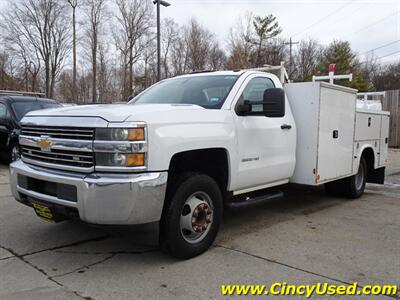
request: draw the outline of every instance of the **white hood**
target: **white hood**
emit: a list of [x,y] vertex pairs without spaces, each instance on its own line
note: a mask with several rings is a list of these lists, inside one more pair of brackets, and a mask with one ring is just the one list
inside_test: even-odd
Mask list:
[[119,105],[110,104],[108,105],[91,105],[68,107],[42,110],[30,112],[30,113],[26,115],[31,117],[38,116],[50,117],[53,116],[61,117],[63,116],[67,117],[71,116],[76,117],[99,117],[109,122],[122,122],[126,120],[130,117],[139,121],[146,121],[139,119],[144,115],[151,113],[187,110],[203,110],[205,109],[197,105],[183,104],[146,104],[140,105],[118,104]]

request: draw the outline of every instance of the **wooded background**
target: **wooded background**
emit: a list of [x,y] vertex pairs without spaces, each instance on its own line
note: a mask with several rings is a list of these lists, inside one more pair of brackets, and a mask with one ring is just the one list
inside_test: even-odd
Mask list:
[[382,101],[383,105],[383,110],[389,111],[391,113],[390,118],[390,124],[389,143],[389,147],[395,147],[400,148],[400,90],[390,90],[385,92],[385,96]]
[[[134,95],[156,82],[156,46],[155,9],[152,0],[3,0],[5,9],[0,13],[0,89],[46,92],[47,96],[64,102],[83,103],[126,101],[130,95]],[[289,51],[289,40],[282,36],[282,29],[276,17],[266,13],[258,16],[250,13],[238,15],[237,21],[233,24],[224,41],[218,40],[214,34],[193,17],[187,24],[178,24],[171,18],[162,19],[162,55],[162,77],[166,78],[194,71],[206,70],[237,69],[259,67],[265,64],[278,65],[284,60],[288,69],[290,78],[296,81],[310,80],[313,74],[327,74],[329,63],[336,63],[336,73],[344,74],[353,72],[354,82],[340,81],[335,82],[365,91],[400,89],[400,62],[384,65],[380,64],[372,49],[367,49],[362,53],[365,58],[361,61],[358,53],[352,50],[349,42],[337,40],[328,45],[323,45],[311,38],[300,41],[293,49],[292,57]]]

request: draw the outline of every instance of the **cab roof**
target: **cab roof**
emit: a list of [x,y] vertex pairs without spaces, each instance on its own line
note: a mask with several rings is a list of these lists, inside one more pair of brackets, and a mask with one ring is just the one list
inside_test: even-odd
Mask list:
[[261,73],[265,74],[266,72],[248,69],[248,70],[245,69],[241,70],[237,69],[239,70],[221,71],[208,71],[210,70],[194,72],[186,74],[179,75],[173,78],[181,77],[200,76],[213,76],[217,75],[228,76],[240,76],[246,73],[250,74],[251,73]]

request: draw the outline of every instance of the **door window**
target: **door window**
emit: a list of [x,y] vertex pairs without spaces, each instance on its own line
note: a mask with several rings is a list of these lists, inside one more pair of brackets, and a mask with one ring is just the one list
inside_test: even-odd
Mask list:
[[6,106],[0,103],[0,118],[6,118],[8,116],[7,112],[7,108],[5,107]]
[[241,102],[243,100],[247,100],[253,102],[261,102],[263,101],[264,93],[266,89],[275,88],[275,86],[273,82],[270,78],[262,77],[257,77],[252,79],[251,79],[244,90],[240,98]]

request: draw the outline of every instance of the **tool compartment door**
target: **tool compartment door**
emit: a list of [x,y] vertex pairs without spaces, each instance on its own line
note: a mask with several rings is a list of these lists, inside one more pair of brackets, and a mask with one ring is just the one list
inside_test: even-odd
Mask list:
[[359,141],[376,140],[380,138],[381,124],[381,115],[362,111],[358,111],[356,114],[355,141]]
[[319,133],[318,145],[317,182],[321,183],[327,181],[340,177],[353,174],[353,148],[354,136],[356,101],[356,95],[354,90],[332,86],[325,85],[321,85],[320,106]]
[[388,142],[389,136],[389,130],[390,116],[388,115],[382,115],[381,123],[380,138],[380,149],[379,162],[379,166],[382,166],[386,164],[386,162],[388,154],[388,150],[389,140]]

